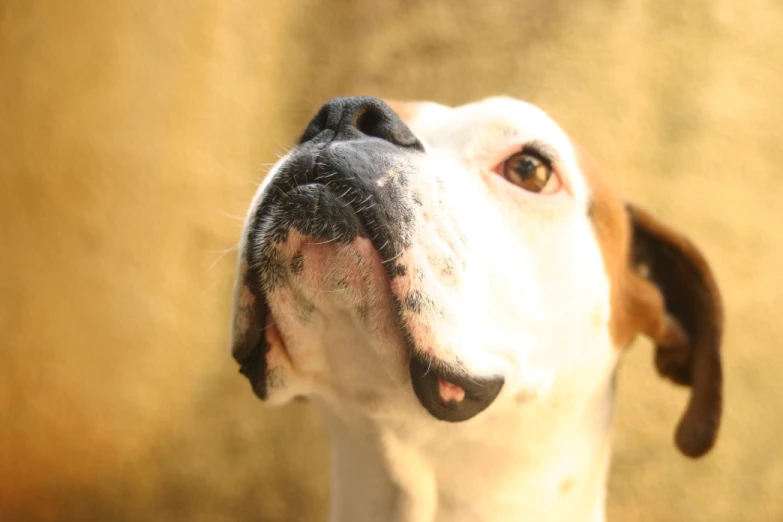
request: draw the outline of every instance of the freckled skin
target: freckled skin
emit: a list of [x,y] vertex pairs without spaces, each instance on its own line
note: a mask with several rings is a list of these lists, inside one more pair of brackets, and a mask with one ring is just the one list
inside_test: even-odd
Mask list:
[[302,252],[298,252],[291,258],[290,269],[291,273],[295,275],[301,272],[303,268],[303,256]]

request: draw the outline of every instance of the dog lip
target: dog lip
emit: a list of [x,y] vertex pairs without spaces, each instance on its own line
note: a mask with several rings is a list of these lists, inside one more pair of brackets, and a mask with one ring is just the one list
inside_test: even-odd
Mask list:
[[250,381],[253,392],[262,400],[267,399],[266,380],[266,354],[269,348],[263,339],[257,348],[253,349],[247,357],[241,361],[237,361],[240,363],[240,373],[246,377]]
[[[415,353],[411,356],[410,365],[410,375],[414,391],[420,403],[431,415],[440,420],[448,422],[462,422],[472,418],[487,408],[497,397],[504,384],[504,379],[500,377],[486,378],[477,378],[455,373],[443,368],[428,364],[422,357]],[[440,395],[440,378],[465,390],[465,398],[459,402],[453,401],[444,401]]]
[[239,372],[249,380],[253,391],[261,400],[265,400],[267,396],[266,378],[267,368],[266,354],[270,349],[263,328],[270,312],[262,291],[254,291],[257,300],[252,312],[255,316],[254,324],[259,326],[253,327],[241,338],[233,341],[232,356],[240,366]]

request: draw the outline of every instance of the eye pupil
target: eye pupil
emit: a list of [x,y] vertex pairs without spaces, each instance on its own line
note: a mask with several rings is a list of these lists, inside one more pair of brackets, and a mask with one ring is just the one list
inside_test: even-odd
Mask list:
[[525,152],[512,155],[503,165],[504,175],[508,180],[526,190],[532,192],[541,192],[547,185],[552,174],[552,169],[549,164],[536,155]]
[[536,165],[530,158],[524,158],[514,164],[514,169],[520,176],[525,177],[529,177],[535,173]]

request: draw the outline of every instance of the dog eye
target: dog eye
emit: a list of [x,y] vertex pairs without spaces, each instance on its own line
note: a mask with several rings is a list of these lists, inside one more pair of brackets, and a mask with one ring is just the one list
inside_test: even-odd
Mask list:
[[502,165],[502,173],[505,178],[514,184],[530,192],[539,193],[543,192],[547,189],[553,174],[552,166],[550,161],[540,155],[530,151],[523,151],[510,156]]

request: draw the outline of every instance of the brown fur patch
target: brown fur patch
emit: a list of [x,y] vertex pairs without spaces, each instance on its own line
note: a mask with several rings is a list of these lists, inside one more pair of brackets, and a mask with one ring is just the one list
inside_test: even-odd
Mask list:
[[619,196],[606,182],[590,158],[580,150],[580,165],[591,189],[590,218],[601,249],[611,287],[611,306],[610,331],[616,347],[625,347],[639,332],[648,335],[656,344],[656,365],[660,374],[676,383],[693,387],[688,407],[679,424],[676,435],[677,445],[684,454],[693,457],[701,456],[711,448],[716,438],[722,409],[722,377],[720,347],[723,320],[720,294],[707,262],[695,246],[686,237],[639,208],[625,204]]

